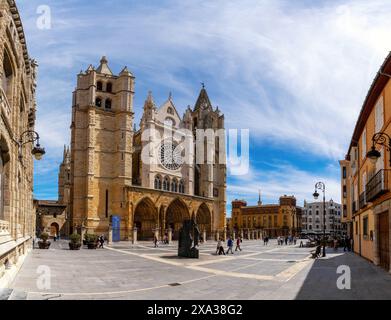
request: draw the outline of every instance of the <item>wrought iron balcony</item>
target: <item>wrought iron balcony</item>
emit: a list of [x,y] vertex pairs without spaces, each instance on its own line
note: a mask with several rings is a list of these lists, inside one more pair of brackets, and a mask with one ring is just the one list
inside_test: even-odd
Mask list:
[[359,199],[359,208],[361,209],[365,207],[366,207],[367,203],[366,197],[366,193],[364,190],[364,192],[360,194]]
[[389,175],[391,171],[391,170],[386,170],[382,169],[384,170],[379,170],[366,185],[366,200],[368,201],[372,201],[374,200],[383,194],[389,191]]

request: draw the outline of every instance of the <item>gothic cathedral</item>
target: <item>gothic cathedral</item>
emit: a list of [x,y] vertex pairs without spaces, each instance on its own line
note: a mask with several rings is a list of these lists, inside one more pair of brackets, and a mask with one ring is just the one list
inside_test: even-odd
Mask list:
[[[69,213],[70,223],[70,232],[75,231],[109,235],[114,241],[125,240],[148,240],[156,236],[161,239],[165,234],[175,240],[184,220],[195,219],[202,234],[207,238],[214,238],[216,234],[222,234],[226,227],[226,185],[225,140],[224,135],[212,137],[214,161],[198,161],[196,144],[198,131],[222,132],[224,128],[224,117],[218,108],[213,108],[206,91],[203,86],[193,109],[189,106],[182,117],[178,113],[171,96],[159,107],[155,104],[152,93],[148,93],[144,106],[143,114],[138,129],[134,123],[134,111],[133,106],[135,77],[126,67],[117,75],[113,74],[108,65],[107,59],[103,57],[98,68],[91,66],[77,76],[77,86],[73,94],[72,119],[71,127]],[[176,135],[181,140],[192,141],[186,157],[182,157],[187,144],[176,140]]]

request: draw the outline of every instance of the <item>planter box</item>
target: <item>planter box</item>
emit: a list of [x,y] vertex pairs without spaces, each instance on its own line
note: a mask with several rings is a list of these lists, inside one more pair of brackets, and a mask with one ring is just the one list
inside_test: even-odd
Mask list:
[[97,249],[97,244],[95,243],[87,243],[88,249]]
[[43,242],[44,241],[39,241],[38,243],[39,249],[49,249],[50,245],[50,242],[49,241]]
[[69,242],[69,249],[72,250],[80,250],[81,244],[82,243],[75,243]]

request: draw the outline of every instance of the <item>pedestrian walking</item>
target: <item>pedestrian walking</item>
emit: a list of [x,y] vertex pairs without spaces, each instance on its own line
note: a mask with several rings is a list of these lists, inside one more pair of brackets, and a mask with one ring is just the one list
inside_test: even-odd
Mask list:
[[235,250],[236,252],[239,248],[240,251],[242,251],[241,246],[241,241],[242,241],[240,237],[237,237],[236,242],[236,246]]
[[99,248],[104,248],[104,244],[105,240],[103,235],[102,234],[99,238]]
[[222,239],[220,238],[217,245],[217,251],[218,255],[222,255],[221,254],[225,255],[224,249],[222,243]]
[[156,236],[154,238],[154,246],[155,248],[158,247],[158,240]]
[[231,251],[232,254],[234,254],[233,251],[233,239],[232,241],[231,237],[229,237],[227,243],[228,248],[227,253],[227,254]]
[[286,235],[285,240],[285,245],[288,245],[288,237]]

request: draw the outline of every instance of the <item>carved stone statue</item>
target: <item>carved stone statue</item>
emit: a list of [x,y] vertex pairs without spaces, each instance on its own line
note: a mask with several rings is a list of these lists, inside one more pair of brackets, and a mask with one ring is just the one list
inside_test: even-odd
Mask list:
[[178,256],[182,257],[193,258],[199,258],[199,252],[198,247],[200,232],[197,225],[194,220],[184,220],[182,228],[179,231],[178,255]]

